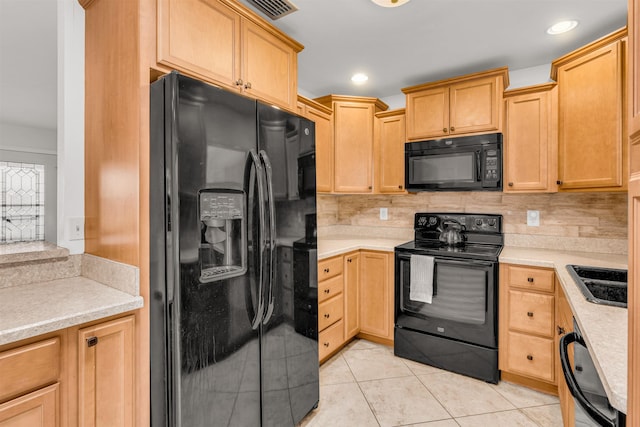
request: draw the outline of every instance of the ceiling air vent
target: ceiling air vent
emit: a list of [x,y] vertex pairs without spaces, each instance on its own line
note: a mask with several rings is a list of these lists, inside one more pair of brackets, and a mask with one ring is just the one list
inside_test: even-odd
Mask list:
[[271,19],[275,20],[298,10],[298,9],[294,4],[289,1],[285,0],[248,0],[248,2],[254,4],[258,8]]

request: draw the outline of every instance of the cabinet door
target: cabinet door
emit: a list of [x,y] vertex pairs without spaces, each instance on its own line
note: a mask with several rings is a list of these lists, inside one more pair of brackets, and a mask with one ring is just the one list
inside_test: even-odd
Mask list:
[[623,78],[623,42],[619,41],[603,47],[558,68],[559,108],[559,177],[561,189],[604,188],[621,188],[624,182],[623,171]]
[[372,193],[372,163],[374,104],[343,102],[334,102],[334,132],[335,154],[334,158],[335,176],[335,192],[354,193]]
[[505,159],[505,192],[544,192],[557,191],[555,162],[557,146],[553,116],[554,112],[553,105],[555,89],[507,97],[505,103],[505,141],[504,145]]
[[133,366],[134,358],[133,349],[134,327],[134,316],[129,316],[82,329],[78,333],[78,346],[79,350],[78,361],[78,403],[80,424],[86,427],[97,426],[133,426],[134,370]]
[[242,59],[241,63],[242,69],[241,74],[244,88],[250,95],[261,99],[267,102],[287,107],[291,110],[295,110],[297,101],[297,53],[288,45],[263,28],[243,18],[242,23]]
[[361,278],[360,282],[361,304],[360,318],[361,326],[361,332],[379,337],[388,340],[393,340],[393,291],[392,254],[377,252],[361,251]]
[[345,296],[344,323],[345,329],[344,338],[347,340],[356,335],[360,330],[360,297],[359,293],[360,271],[360,256],[358,251],[344,256],[344,292]]
[[235,83],[240,77],[240,16],[228,7],[215,0],[158,0],[157,61],[161,64],[207,80],[217,82],[229,87],[236,87]]
[[376,192],[383,193],[404,193],[405,170],[404,145],[406,141],[405,134],[405,112],[396,115],[376,118],[374,151],[375,167]]
[[450,106],[449,111],[449,134],[465,134],[488,131],[496,131],[501,129],[500,104],[502,86],[499,82],[501,77],[492,77],[488,78],[471,80],[451,85],[449,97]]
[[407,123],[406,131],[408,140],[416,140],[434,138],[445,136],[449,134],[449,88],[445,86],[408,94],[406,99]]
[[[564,427],[572,427],[575,425],[574,400],[566,383],[559,359],[559,354],[557,351],[557,374],[558,392]],[[563,291],[561,285],[557,283],[558,294],[556,310],[556,318],[558,326],[556,340],[556,348],[558,348],[560,336],[573,331],[573,316],[571,308]],[[569,357],[571,365],[573,366],[573,345],[569,349]]]
[[58,399],[58,390],[59,386],[57,383],[52,385],[12,400],[0,405],[0,425],[3,427],[56,427],[61,424],[59,422]]
[[307,107],[307,112],[306,117],[315,122],[316,166],[316,192],[331,192],[333,188],[333,169],[334,158],[333,160],[334,146],[333,139],[334,137],[332,116],[311,107]]

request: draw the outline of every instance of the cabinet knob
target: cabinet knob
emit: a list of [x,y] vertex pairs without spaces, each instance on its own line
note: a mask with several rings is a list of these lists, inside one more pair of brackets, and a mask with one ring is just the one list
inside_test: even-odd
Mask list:
[[329,347],[330,343],[329,345],[329,342],[325,342],[324,344],[323,342],[324,347]]
[[443,132],[446,133],[448,129],[445,127],[444,129],[443,127]]
[[398,187],[399,189],[403,189],[403,185],[399,185]]
[[326,313],[325,312],[324,316],[327,320],[330,316],[330,314]]
[[242,79],[238,79],[235,83],[237,86],[241,86],[243,85],[243,81]]
[[368,186],[368,189],[371,190],[372,188],[372,186]]
[[564,335],[565,333],[565,329],[562,327],[558,325],[557,327],[557,331],[558,335]]
[[531,361],[533,360],[533,356],[531,355],[527,355],[527,360]]
[[556,183],[557,185],[561,185],[564,183],[560,180],[557,180]]
[[325,289],[324,292],[325,294],[329,294],[330,293],[330,289]]
[[352,263],[352,259],[350,258],[348,259],[347,260],[348,263]]
[[532,312],[527,312],[527,316],[529,317],[533,317],[534,315],[534,313]]
[[455,127],[451,126],[453,127],[450,127],[450,129],[452,132],[455,131]]
[[514,183],[513,182],[509,182],[508,185],[509,187],[513,187]]
[[528,277],[527,280],[529,283],[533,283],[534,282],[534,278],[532,277]]
[[330,269],[329,268],[325,268],[324,271],[325,273],[329,273],[330,271]]
[[251,89],[252,86],[250,82],[247,82],[244,86],[245,89]]
[[98,343],[98,337],[93,336],[86,339],[87,347],[92,347],[97,345]]

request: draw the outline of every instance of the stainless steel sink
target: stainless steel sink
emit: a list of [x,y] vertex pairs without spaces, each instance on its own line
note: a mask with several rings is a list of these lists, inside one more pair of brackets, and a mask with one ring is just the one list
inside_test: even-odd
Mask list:
[[594,303],[627,308],[627,270],[594,267],[574,265],[567,265],[567,269],[570,274],[587,300]]

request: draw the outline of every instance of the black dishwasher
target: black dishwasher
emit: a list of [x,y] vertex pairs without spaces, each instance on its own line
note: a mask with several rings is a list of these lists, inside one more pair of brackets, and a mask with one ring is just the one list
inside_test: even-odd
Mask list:
[[[608,427],[623,427],[627,424],[625,414],[617,410],[610,405],[603,386],[580,331],[574,318],[574,331],[563,336],[560,340],[560,359],[565,379],[569,389],[575,400],[575,425],[579,427],[601,426]],[[569,360],[568,346],[574,342],[574,364],[575,370],[572,370]]]

